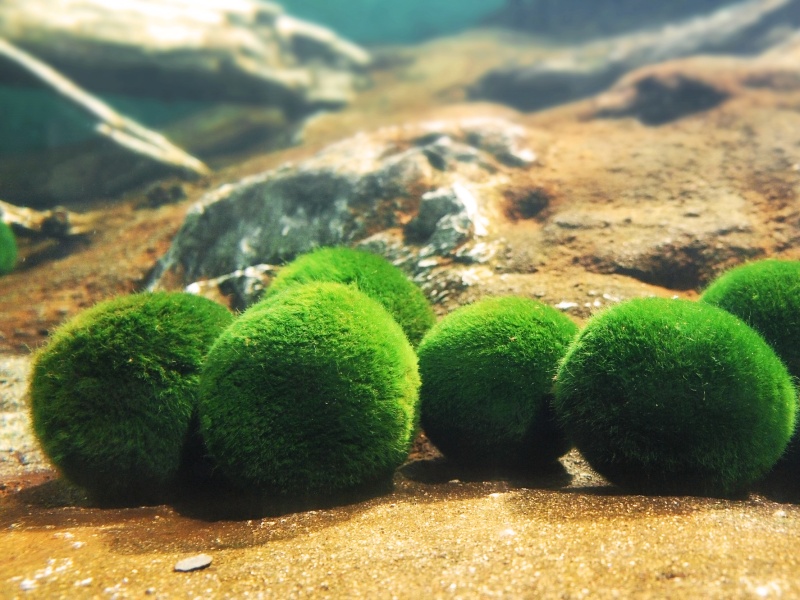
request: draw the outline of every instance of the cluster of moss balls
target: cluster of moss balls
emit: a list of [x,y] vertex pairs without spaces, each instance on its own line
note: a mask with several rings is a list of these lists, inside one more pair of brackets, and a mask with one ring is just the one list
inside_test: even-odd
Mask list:
[[504,470],[535,469],[553,462],[574,443],[591,465],[613,483],[640,492],[730,495],[741,491],[773,468],[794,433],[798,405],[792,375],[798,376],[800,263],[765,261],[735,269],[712,284],[698,302],[651,298],[626,301],[591,318],[582,330],[560,312],[534,300],[512,297],[488,299],[456,310],[434,326],[434,314],[421,292],[391,263],[366,253],[336,247],[314,251],[282,269],[264,299],[235,319],[221,305],[187,294],[139,294],[102,303],[62,326],[36,358],[31,381],[32,423],[45,451],[65,476],[102,501],[159,497],[187,467],[193,435],[198,433],[223,479],[236,488],[283,497],[325,497],[387,480],[405,459],[420,423],[434,444],[455,463]]
[[[222,481],[246,491],[278,496],[321,497],[385,481],[406,458],[418,424],[419,378],[416,355],[407,337],[421,336],[432,323],[432,312],[421,293],[398,269],[379,257],[340,248],[316,252],[287,267],[268,297],[235,319],[223,306],[189,294],[138,294],[101,303],[62,326],[36,358],[30,385],[34,427],[44,450],[63,475],[101,502],[122,503],[157,500],[168,494],[180,476],[191,469],[197,431]],[[405,332],[383,305],[404,320]],[[344,282],[316,282],[326,278]],[[312,283],[289,284],[298,279]]]
[[444,454],[456,462],[497,467],[534,467],[565,452],[564,434],[600,474],[628,490],[649,493],[683,493],[728,496],[740,493],[771,470],[785,453],[794,432],[798,407],[793,375],[798,376],[800,319],[800,262],[763,261],[735,269],[714,282],[697,302],[651,298],[626,301],[591,318],[580,333],[565,317],[530,301],[512,298],[487,300],[455,311],[431,330],[419,347],[422,427]]

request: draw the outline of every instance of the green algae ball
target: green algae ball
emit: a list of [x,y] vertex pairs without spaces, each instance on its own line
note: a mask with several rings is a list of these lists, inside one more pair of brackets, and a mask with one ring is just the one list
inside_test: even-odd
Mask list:
[[749,263],[730,270],[713,281],[701,296],[700,300],[723,309],[742,319],[761,334],[784,362],[792,375],[800,378],[800,290],[800,261],[784,261],[771,259]]
[[553,382],[559,361],[579,329],[570,319],[555,309],[533,300],[516,297],[489,298],[458,309],[445,317],[426,335],[418,350],[421,379],[421,426],[430,439],[447,458],[464,465],[516,470],[540,466],[553,462],[570,447],[550,410]]
[[17,247],[15,237],[10,227],[4,222],[0,220],[0,275],[4,275],[12,271],[16,263],[17,257]]
[[293,285],[315,282],[333,282],[354,286],[368,296],[382,304],[401,326],[413,346],[417,345],[436,320],[433,310],[421,290],[399,269],[382,257],[371,253],[343,247],[319,249],[301,256],[282,268],[267,290],[265,300]]
[[274,496],[314,498],[329,494],[347,493],[390,479],[395,469],[405,461],[417,426],[419,377],[416,357],[401,328],[381,305],[350,286],[332,283],[317,283],[295,287],[276,297],[267,305],[245,311],[220,337],[211,349],[202,374],[199,413],[202,434],[211,456],[226,479],[237,488]]
[[727,496],[740,493],[770,470],[784,451],[795,426],[796,394],[790,374],[766,342],[743,321],[711,305],[681,300],[648,298],[627,301],[591,318],[571,346],[558,371],[554,407],[568,433],[591,466],[611,482],[637,492]]
[[214,340],[234,318],[226,308],[207,299],[183,293],[144,293],[115,298],[101,303],[81,313],[57,330],[49,342],[35,357],[30,384],[33,427],[45,453],[67,479],[82,487],[97,501],[115,503],[147,502],[159,499],[168,492],[180,470],[196,407],[202,361]]

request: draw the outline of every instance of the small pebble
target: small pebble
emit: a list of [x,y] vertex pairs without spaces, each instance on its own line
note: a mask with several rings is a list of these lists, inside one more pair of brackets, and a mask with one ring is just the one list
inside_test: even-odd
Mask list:
[[202,554],[178,561],[173,568],[178,572],[188,572],[203,569],[209,566],[212,561],[212,557],[206,554]]

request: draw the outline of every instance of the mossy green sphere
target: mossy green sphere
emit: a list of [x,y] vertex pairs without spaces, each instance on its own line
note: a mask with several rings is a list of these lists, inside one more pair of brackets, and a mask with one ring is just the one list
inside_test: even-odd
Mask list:
[[17,259],[17,247],[15,237],[10,227],[4,222],[0,220],[0,275],[6,274],[13,270]]
[[209,353],[201,381],[200,418],[201,432],[211,455],[225,478],[238,488],[271,496],[317,498],[330,494],[345,494],[390,479],[395,469],[406,460],[417,424],[419,379],[416,355],[398,324],[380,304],[350,286],[331,283],[318,283],[294,287],[257,309],[247,310],[222,334]]
[[418,350],[421,379],[421,426],[430,439],[448,458],[462,465],[513,469],[535,468],[553,462],[570,448],[552,414],[550,404],[554,378],[558,364],[578,329],[570,319],[555,309],[533,300],[515,297],[488,299],[460,308],[446,316],[426,335]]
[[735,495],[768,472],[784,451],[795,426],[796,392],[786,368],[759,334],[733,315],[708,304],[648,297],[624,302],[590,319],[567,353],[557,374],[555,411],[583,455],[594,468],[612,482],[634,491],[653,493],[682,493],[721,496]]
[[760,333],[782,359],[793,376],[800,378],[800,261],[784,261],[771,259],[749,263],[730,270],[714,280],[701,296],[701,301],[717,306],[739,317]]
[[57,330],[47,345],[35,357],[30,384],[33,427],[44,451],[66,478],[84,488],[97,500],[118,503],[149,501],[167,492],[180,468],[197,401],[201,364],[212,343],[233,318],[226,308],[207,299],[183,293],[142,293],[105,301],[81,313]]
[[435,315],[429,303],[420,289],[406,277],[402,271],[380,256],[367,252],[341,247],[322,248],[301,256],[282,268],[267,290],[265,300],[293,285],[315,282],[331,282],[353,285],[368,296],[382,304],[401,326],[413,346],[417,345],[424,335],[436,321]]

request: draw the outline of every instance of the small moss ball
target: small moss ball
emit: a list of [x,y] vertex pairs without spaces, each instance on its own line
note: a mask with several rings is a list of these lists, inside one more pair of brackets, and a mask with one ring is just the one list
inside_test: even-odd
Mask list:
[[10,227],[4,222],[0,220],[0,275],[4,275],[12,271],[16,263],[17,257],[17,247],[15,237]]
[[315,282],[332,282],[355,286],[363,293],[382,304],[401,326],[412,345],[416,346],[436,320],[433,310],[423,293],[402,271],[380,256],[371,253],[343,247],[319,249],[301,256],[282,268],[267,290],[265,300],[293,285]]
[[57,330],[49,342],[35,357],[30,384],[33,427],[44,451],[66,478],[86,489],[93,498],[114,503],[156,500],[169,489],[180,469],[197,401],[201,364],[212,343],[234,317],[222,306],[204,298],[182,293],[141,293],[105,301],[81,313]]
[[416,356],[399,325],[380,304],[352,287],[333,283],[318,283],[295,287],[275,297],[266,305],[246,311],[222,334],[210,352],[201,378],[200,428],[210,454],[227,480],[239,488],[274,496],[307,498],[349,492],[387,480],[406,458],[417,426],[419,377]]
[[759,332],[773,348],[786,365],[792,375],[800,378],[800,298],[800,261],[785,261],[769,259],[750,263],[730,270],[713,281],[701,296],[701,301],[717,306],[737,316]]
[[421,426],[432,442],[450,459],[466,466],[518,469],[551,463],[570,448],[551,411],[553,381],[559,361],[579,329],[570,319],[555,309],[533,300],[516,297],[490,298],[458,309],[438,322],[425,337],[418,350],[421,379]]
[[761,336],[740,319],[714,306],[689,301],[648,298],[627,301],[591,318],[571,346],[558,371],[554,407],[560,420],[587,461],[610,481],[631,490],[648,493],[682,493],[721,496],[735,495],[768,472],[783,452],[795,426],[796,398],[793,382],[784,365]]

